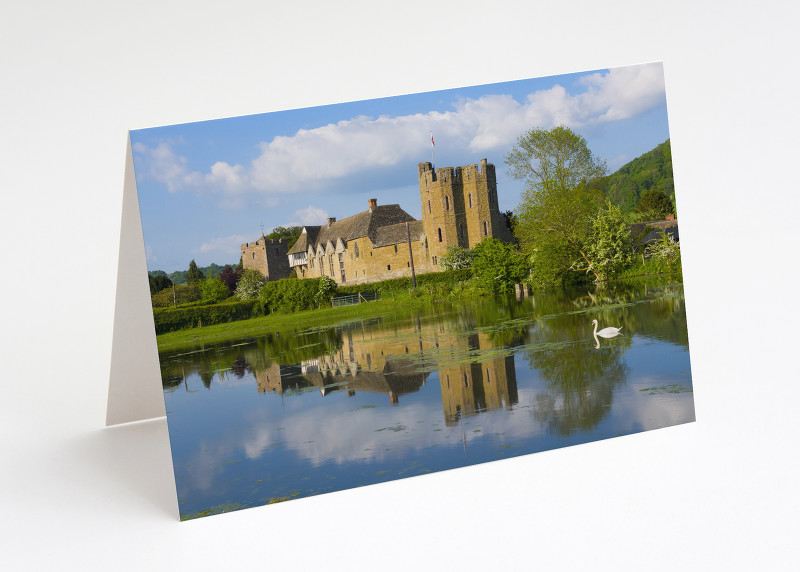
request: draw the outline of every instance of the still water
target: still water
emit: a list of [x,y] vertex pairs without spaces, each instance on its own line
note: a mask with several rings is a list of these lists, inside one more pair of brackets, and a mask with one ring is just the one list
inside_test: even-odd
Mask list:
[[[306,330],[299,321],[295,328],[254,337],[160,354],[160,359],[181,517],[189,518],[282,501],[691,422],[695,419],[683,285],[662,280],[558,291],[526,298],[484,298],[456,304],[439,304],[419,309],[398,308],[372,317]],[[599,320],[599,328],[622,327],[622,335],[608,339],[593,337],[592,319]]]

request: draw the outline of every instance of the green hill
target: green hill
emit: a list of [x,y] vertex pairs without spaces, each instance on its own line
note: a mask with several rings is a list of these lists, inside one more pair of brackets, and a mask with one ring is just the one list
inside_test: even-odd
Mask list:
[[669,139],[657,147],[626,164],[614,173],[602,179],[602,189],[606,196],[614,203],[620,206],[624,212],[630,212],[634,210],[642,194],[647,190],[654,189],[661,191],[674,203],[674,185],[670,141]]

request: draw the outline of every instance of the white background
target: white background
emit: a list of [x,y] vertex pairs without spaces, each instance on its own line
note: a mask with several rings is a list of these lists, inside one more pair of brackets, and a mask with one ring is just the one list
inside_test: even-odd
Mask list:
[[[0,267],[0,568],[11,570],[272,569],[529,569],[744,570],[793,568],[798,513],[797,374],[797,181],[797,7],[789,2],[687,2],[468,2],[210,3],[197,1],[8,2],[0,12]],[[131,129],[654,61],[664,63],[682,245],[697,423],[602,442],[187,522],[179,524],[165,421],[104,430],[126,133]]]

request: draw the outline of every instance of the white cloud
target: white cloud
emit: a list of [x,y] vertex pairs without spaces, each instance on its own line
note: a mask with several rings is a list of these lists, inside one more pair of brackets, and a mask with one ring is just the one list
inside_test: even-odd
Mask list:
[[194,253],[206,253],[211,252],[236,255],[240,254],[241,244],[248,241],[246,235],[230,235],[230,236],[214,238],[204,243],[198,248],[193,250]]
[[295,226],[318,225],[324,224],[329,216],[328,212],[322,209],[310,205],[306,208],[295,211],[294,215],[301,222],[297,223],[288,223],[287,226]]
[[654,108],[664,102],[664,83],[661,63],[612,69],[605,73],[593,73],[579,80],[587,91],[572,96],[561,85],[529,94],[524,102],[518,102],[509,95],[490,95],[476,99],[466,99],[456,102],[453,111],[397,116],[357,117],[311,129],[301,129],[291,136],[279,136],[268,142],[260,142],[260,155],[247,165],[219,161],[211,165],[207,173],[189,172],[186,158],[176,155],[169,144],[161,143],[153,149],[137,143],[134,151],[147,162],[146,175],[166,184],[171,193],[178,189],[210,190],[226,196],[226,206],[241,206],[244,193],[281,194],[299,190],[312,190],[323,181],[349,176],[364,170],[392,166],[419,156],[421,145],[426,145],[431,130],[438,141],[446,141],[449,147],[479,152],[510,145],[525,126],[550,127],[561,124],[577,128],[630,118]]

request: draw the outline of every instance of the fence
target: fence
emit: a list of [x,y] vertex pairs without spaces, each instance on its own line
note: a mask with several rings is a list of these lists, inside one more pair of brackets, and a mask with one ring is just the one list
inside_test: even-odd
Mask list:
[[362,302],[375,301],[378,299],[377,291],[366,291],[364,292],[360,292],[356,294],[336,296],[331,298],[332,306],[334,307],[358,304]]

